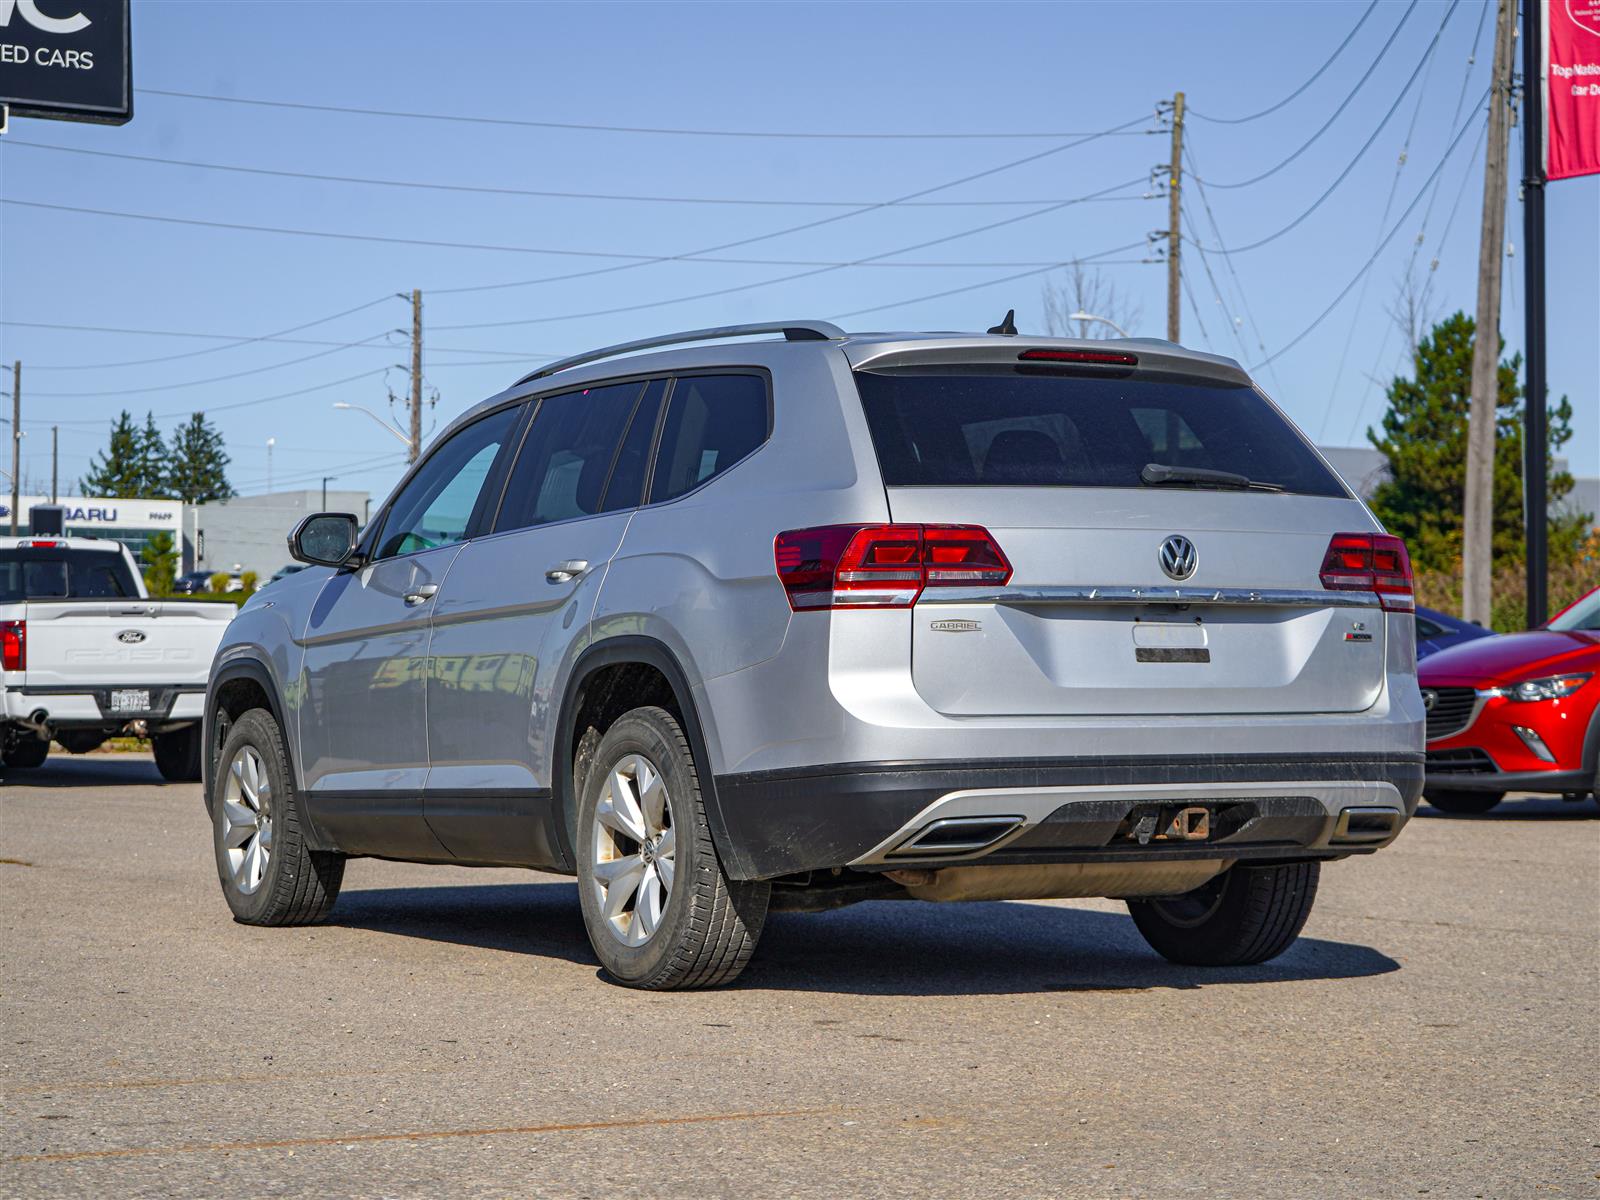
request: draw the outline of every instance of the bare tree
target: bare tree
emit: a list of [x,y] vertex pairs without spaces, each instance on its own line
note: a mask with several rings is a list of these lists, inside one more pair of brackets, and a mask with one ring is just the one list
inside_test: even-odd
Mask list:
[[[1142,309],[1096,268],[1088,269],[1080,262],[1074,262],[1067,269],[1061,281],[1047,280],[1042,289],[1045,327],[1051,335],[1093,339],[1119,336],[1107,320],[1132,334],[1142,317]],[[1073,313],[1086,313],[1106,320],[1102,321],[1072,320]]]
[[1432,280],[1431,273],[1419,282],[1416,272],[1409,269],[1404,276],[1396,281],[1394,298],[1387,308],[1388,313],[1405,340],[1408,356],[1414,359],[1419,343],[1435,322],[1435,311],[1431,296]]

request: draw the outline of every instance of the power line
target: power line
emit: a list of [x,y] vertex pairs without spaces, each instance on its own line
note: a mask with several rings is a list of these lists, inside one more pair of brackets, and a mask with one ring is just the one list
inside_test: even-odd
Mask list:
[[68,398],[77,398],[136,395],[170,391],[228,381],[297,365],[337,353],[343,350],[367,346],[378,339],[390,336],[395,331],[385,330],[361,341],[349,343],[292,359],[204,379],[133,388],[125,387],[107,391],[48,391],[30,390],[29,395]]
[[[622,314],[733,294],[802,279],[858,265],[866,265],[891,256],[970,236],[1046,214],[1079,202],[1081,197],[1041,209],[952,234],[845,263],[820,265],[804,271],[774,278],[682,296],[580,313],[567,313],[495,322],[436,325],[437,330],[498,328]],[[1113,185],[1089,196],[1103,195],[1131,185],[1126,182]],[[1055,268],[1059,263],[1035,265],[1034,273]]]
[[[1265,356],[1267,352],[1261,329],[1250,305],[1249,292],[1242,283],[1231,255],[1223,254],[1222,259],[1223,265],[1231,279],[1261,354]],[[1193,152],[1192,136],[1185,146],[1185,155],[1190,159],[1191,177],[1218,246],[1226,248],[1218,221],[1209,201],[1209,196],[1197,170]],[[1208,255],[1204,246],[1196,242],[1196,249],[1200,253],[1202,264],[1209,269]],[[1272,372],[1274,383],[1280,395],[1284,394],[1283,384],[1274,365]]]
[[1048,140],[1084,136],[1079,132],[1023,132],[1019,131],[947,132],[777,131],[638,126],[532,120],[528,119],[396,110],[226,96],[174,90],[139,88],[141,94],[259,107],[401,119],[409,121],[425,120],[498,126],[595,132],[724,138],[746,138],[792,140]]
[[[338,240],[347,240],[462,250],[476,250],[567,257],[628,259],[632,266],[660,262],[689,262],[726,265],[847,267],[872,265],[899,268],[936,269],[1038,265],[1038,259],[1031,262],[909,262],[881,263],[874,260],[824,260],[740,258],[715,258],[700,254],[676,255],[647,255],[551,247],[536,247],[456,242],[224,222],[92,208],[0,197],[0,204],[107,217],[219,229]],[[1078,201],[1066,201],[1051,206],[1047,211]],[[771,234],[745,240],[756,241],[779,235]]]
[[1372,0],[1352,29],[1318,69],[1303,84],[1277,103],[1250,115],[1236,118],[1226,118],[1212,117],[1191,108],[1187,108],[1187,115],[1213,123],[1234,125],[1247,123],[1269,115],[1281,109],[1306,91],[1328,70],[1347,47],[1378,6],[1378,0]]
[[[1098,261],[1102,263],[1120,261],[1109,259],[1110,255],[1145,246],[1146,242],[1141,240],[1090,255],[1060,261],[1046,267],[1033,269],[1002,277],[932,293],[853,310],[833,315],[833,320],[842,320],[847,318],[966,293],[1042,274],[1069,266],[1076,262],[1089,262]],[[1144,262],[1149,260],[1120,260],[1130,262]]]
[[[1419,92],[1393,174],[1383,210],[1376,231],[1381,232],[1388,222],[1404,168],[1408,160],[1411,144],[1427,90],[1427,83],[1440,37],[1456,6],[1452,3],[1423,60],[1427,65],[1422,88]],[[1347,333],[1346,341],[1337,361],[1317,438],[1320,443],[1325,436],[1355,333],[1371,281],[1370,273],[1362,282]],[[1379,341],[1379,360],[1387,344],[1389,333],[1387,327]],[[1436,183],[1430,194],[1437,194]],[[1449,127],[1456,124],[1453,116]]]
[[[385,367],[363,372],[340,379],[274,395],[219,405],[208,405],[204,411],[208,414],[221,411],[228,411],[300,396],[388,373],[393,367]],[[64,425],[80,425],[101,424],[111,418],[63,419],[56,423]],[[192,415],[193,409],[150,414],[162,419]]]
[[[1141,116],[1099,134],[1091,135],[991,167],[896,197],[890,200],[761,234],[688,252],[693,255],[706,255],[808,230],[913,201],[1028,164],[1091,142],[1102,136],[1117,132],[1146,119]],[[626,269],[633,263],[575,274],[502,283],[430,289],[433,294],[458,294],[528,286]],[[1056,202],[1041,211],[1050,211],[1074,203],[1105,196],[1131,184],[1124,184],[1069,201]]]
[[0,321],[0,325],[9,325],[21,327],[67,329],[87,331],[136,333],[146,336],[190,336],[200,338],[220,337],[230,344],[170,355],[108,363],[43,365],[28,363],[29,370],[52,370],[117,368],[175,361],[217,352],[237,346],[267,341],[295,342],[299,344],[338,345],[342,343],[322,342],[288,338],[283,336],[361,312],[392,299],[388,294],[356,306],[285,329],[276,334],[248,337],[202,334],[170,334],[149,331],[121,330],[75,325],[53,325],[46,323],[15,321]]
[[1339,118],[1363,87],[1395,43],[1402,29],[1417,6],[1418,0],[1412,0],[1376,57],[1332,115],[1299,147],[1273,167],[1248,179],[1230,182],[1206,181],[1213,187],[1220,189],[1240,188],[1253,185],[1277,173],[1296,159],[1314,144]]
[[[1351,173],[1375,142],[1400,107],[1413,85],[1432,62],[1444,30],[1456,10],[1459,0],[1453,0],[1424,54],[1378,124],[1338,175],[1310,206],[1289,222],[1274,232],[1248,244],[1225,249],[1220,247],[1209,248],[1214,252],[1227,255],[1244,253],[1265,246],[1295,229],[1316,211],[1333,193]],[[1380,228],[1388,215],[1386,211],[1380,223]],[[1196,183],[1202,183],[1198,176],[1193,176]],[[1419,93],[1418,104],[1420,109],[1421,97]]]
[[1380,254],[1421,200],[1428,187],[1442,170],[1468,130],[1474,123],[1469,119],[1456,133],[1440,160],[1394,226],[1381,239],[1375,251],[1321,313],[1306,328],[1268,357],[1250,368],[1256,370],[1281,357],[1316,329],[1375,264]]
[[[688,205],[768,207],[858,208],[870,206],[876,202],[860,200],[818,200],[672,196],[528,189],[340,175],[161,157],[7,139],[1,146],[98,157],[196,169],[322,182],[518,197]],[[909,201],[904,207],[1025,207],[1054,203],[1052,198],[1036,199]]]

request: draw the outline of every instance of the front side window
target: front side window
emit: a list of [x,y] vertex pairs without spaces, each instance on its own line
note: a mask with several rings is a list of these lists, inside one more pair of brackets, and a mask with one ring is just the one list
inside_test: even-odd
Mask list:
[[514,429],[519,409],[514,406],[493,413],[458,431],[433,453],[402,490],[391,507],[383,527],[377,558],[387,558],[457,543],[465,539],[496,458]]
[[650,500],[655,503],[680,496],[733,466],[766,441],[770,431],[766,379],[757,375],[714,374],[678,377],[674,382],[656,461]]
[[622,439],[645,385],[638,380],[545,397],[541,402],[511,470],[496,526],[499,532],[598,514]]

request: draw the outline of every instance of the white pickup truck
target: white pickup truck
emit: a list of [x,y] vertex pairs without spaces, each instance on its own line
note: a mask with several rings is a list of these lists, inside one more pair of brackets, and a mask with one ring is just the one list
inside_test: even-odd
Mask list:
[[232,602],[151,600],[131,554],[118,542],[80,537],[0,538],[0,760],[7,769],[42,766],[53,740],[72,753],[86,753],[121,732],[151,737],[157,766],[168,780],[198,780],[201,776],[201,723],[207,679],[214,652],[236,609]]

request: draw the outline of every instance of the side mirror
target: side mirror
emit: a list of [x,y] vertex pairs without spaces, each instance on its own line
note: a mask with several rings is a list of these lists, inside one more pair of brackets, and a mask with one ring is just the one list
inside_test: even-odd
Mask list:
[[354,515],[342,513],[318,513],[305,517],[294,529],[288,538],[288,548],[293,559],[310,564],[338,567],[348,564],[357,542],[358,521]]

